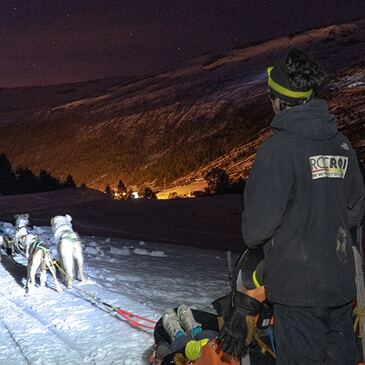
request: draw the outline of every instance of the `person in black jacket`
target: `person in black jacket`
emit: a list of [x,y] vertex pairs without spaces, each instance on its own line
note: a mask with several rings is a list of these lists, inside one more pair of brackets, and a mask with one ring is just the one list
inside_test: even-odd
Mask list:
[[[321,68],[302,51],[292,48],[285,56],[268,69],[268,91],[276,114],[271,125],[274,133],[259,149],[245,189],[242,219],[242,232],[245,243],[250,248],[263,246],[265,254],[264,278],[267,298],[274,306],[274,326],[278,365],[309,364],[355,364],[357,360],[352,320],[352,303],[356,295],[355,286],[355,272],[350,229],[361,221],[364,213],[364,184],[355,152],[347,138],[338,130],[336,119],[329,111],[326,101],[315,98],[315,89],[325,81],[326,75]],[[231,330],[230,335],[237,338],[238,334]],[[237,312],[245,312],[238,307]]]

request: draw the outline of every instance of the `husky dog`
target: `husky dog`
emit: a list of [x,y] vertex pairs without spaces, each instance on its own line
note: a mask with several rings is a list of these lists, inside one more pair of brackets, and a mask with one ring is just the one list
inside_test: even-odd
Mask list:
[[57,246],[57,248],[61,265],[65,271],[66,275],[65,279],[67,288],[71,288],[74,274],[74,263],[76,262],[79,278],[82,282],[86,282],[83,271],[83,259],[81,241],[79,235],[73,231],[71,222],[73,218],[67,214],[64,216],[60,215],[56,216],[51,219],[51,224]]
[[4,236],[5,232],[0,228],[0,254],[1,252],[0,259],[0,263],[2,260],[2,256],[6,254],[5,240],[3,236]]
[[14,246],[15,246],[15,251],[22,254],[28,260],[27,269],[27,280],[26,289],[29,293],[35,285],[35,276],[39,267],[41,268],[40,281],[40,286],[45,286],[47,273],[46,272],[47,268],[49,269],[54,279],[57,291],[61,291],[59,283],[56,277],[56,272],[52,260],[49,247],[39,239],[37,235],[28,233],[29,218],[29,214],[19,214],[15,216],[16,222],[16,230]]
[[15,253],[14,240],[0,228],[0,263],[2,260],[2,256],[14,256]]
[[16,253],[20,253],[24,256],[26,256],[26,253],[27,247],[23,245],[25,245],[27,241],[25,239],[28,234],[29,216],[30,215],[26,213],[24,214],[19,214],[15,215],[16,225],[15,223],[16,229],[15,240],[14,244]]
[[25,255],[28,260],[27,271],[27,280],[26,289],[29,294],[31,292],[35,284],[35,276],[38,268],[40,267],[41,271],[40,276],[40,283],[41,287],[45,286],[46,278],[47,274],[46,270],[48,268],[53,277],[57,291],[60,292],[61,288],[57,279],[56,275],[56,271],[51,258],[49,246],[39,239],[35,234],[29,234],[21,239],[21,243],[26,249]]

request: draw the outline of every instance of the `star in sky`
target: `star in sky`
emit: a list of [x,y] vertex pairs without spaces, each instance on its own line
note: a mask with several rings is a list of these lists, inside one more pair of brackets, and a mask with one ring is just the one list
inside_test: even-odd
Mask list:
[[[117,1],[113,0],[80,1],[68,0],[48,1],[30,0],[3,1],[0,16],[0,40],[2,76],[0,80],[0,87],[43,85],[117,76],[139,76],[208,52],[215,54],[229,50],[235,47],[298,32],[307,29],[335,23],[365,16],[365,0],[352,0],[350,5],[342,0],[303,1],[299,0],[277,0],[267,7],[264,0],[251,1],[237,0],[222,1],[194,0],[183,1],[179,0],[158,0],[138,2],[134,0]],[[36,73],[29,72],[29,65],[38,65]]]

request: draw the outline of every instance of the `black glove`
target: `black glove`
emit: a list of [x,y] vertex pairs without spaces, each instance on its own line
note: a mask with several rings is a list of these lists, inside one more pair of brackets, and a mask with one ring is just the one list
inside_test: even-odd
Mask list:
[[227,295],[219,298],[212,302],[212,305],[216,311],[218,316],[222,316],[223,317],[229,314],[231,310],[233,305],[233,300],[234,294],[235,293],[231,292]]
[[[243,356],[246,352],[252,337],[252,332],[254,316],[260,312],[262,305],[262,303],[255,299],[240,292],[235,293],[218,299],[212,304],[218,311],[219,309],[224,318],[224,324],[219,334],[218,342],[223,341],[221,348],[222,351],[238,357]],[[228,303],[232,304],[229,309]]]

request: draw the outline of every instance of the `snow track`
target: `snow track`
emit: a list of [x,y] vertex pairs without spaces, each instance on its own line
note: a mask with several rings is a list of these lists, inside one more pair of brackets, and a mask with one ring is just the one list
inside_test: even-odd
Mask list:
[[[128,323],[117,319],[102,310],[85,298],[77,288],[57,293],[50,287],[41,288],[37,286],[31,295],[26,295],[21,285],[13,280],[12,275],[25,273],[24,267],[5,259],[5,265],[0,267],[0,365],[11,364],[76,364],[131,364],[119,349],[115,349],[115,341],[110,341],[121,329],[129,331],[131,337],[141,337],[144,342],[148,340],[151,344],[151,334],[131,328]],[[104,296],[108,296],[107,290],[96,285],[91,284],[83,286],[87,290],[102,290]]]
[[[62,359],[67,362],[72,360],[73,364],[78,357],[82,364],[84,357],[77,348],[73,346],[71,341],[54,328],[51,323],[46,320],[38,313],[25,303],[21,303],[13,300],[8,300],[1,292],[0,301],[0,306],[12,309],[13,315],[8,315],[2,319],[2,323],[15,343],[27,364],[41,364],[46,362],[44,357],[50,349],[52,358]],[[36,334],[38,338],[36,343],[32,342],[31,347],[29,344],[30,334]],[[4,360],[9,361],[8,356]],[[42,353],[42,359],[39,358]],[[0,364],[2,360],[0,356]]]

